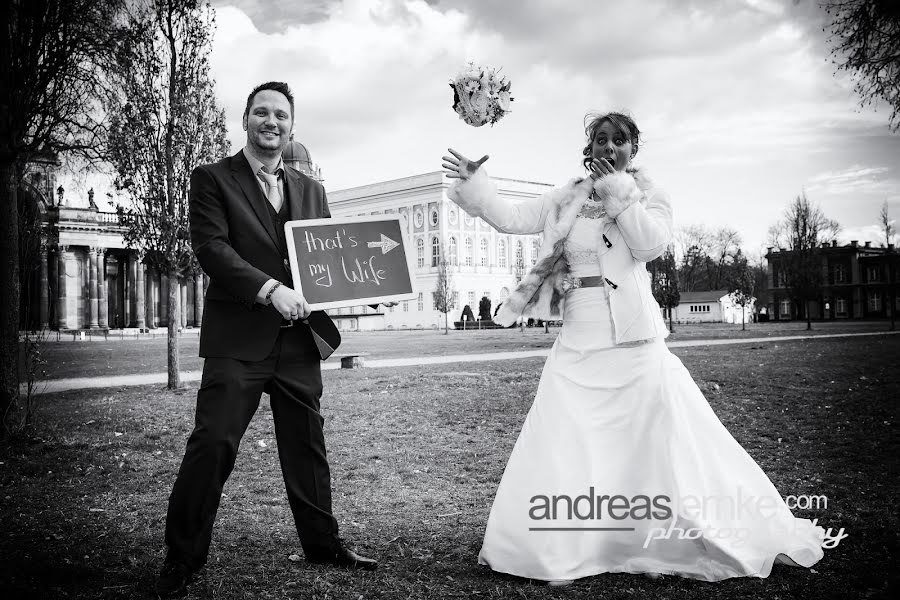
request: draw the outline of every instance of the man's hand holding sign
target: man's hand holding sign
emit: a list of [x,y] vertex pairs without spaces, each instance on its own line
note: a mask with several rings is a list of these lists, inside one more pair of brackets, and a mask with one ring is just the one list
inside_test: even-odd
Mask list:
[[416,299],[412,286],[412,278],[405,238],[398,217],[379,216],[304,220],[288,222],[285,226],[286,236],[289,243],[289,256],[295,288],[301,293],[311,310],[381,303],[390,306],[401,300]]

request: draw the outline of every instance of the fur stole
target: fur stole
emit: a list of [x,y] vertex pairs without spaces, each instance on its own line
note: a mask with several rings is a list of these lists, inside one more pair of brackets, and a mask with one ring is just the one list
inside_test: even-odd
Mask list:
[[546,220],[541,248],[535,264],[502,305],[494,318],[496,323],[506,326],[514,324],[520,316],[539,318],[545,320],[560,319],[563,311],[566,289],[566,281],[569,277],[570,268],[564,254],[566,239],[584,203],[593,191],[603,203],[610,219],[614,219],[625,209],[644,198],[644,192],[653,185],[638,169],[624,173],[616,173],[594,181],[590,177],[573,179],[555,193],[554,204]]

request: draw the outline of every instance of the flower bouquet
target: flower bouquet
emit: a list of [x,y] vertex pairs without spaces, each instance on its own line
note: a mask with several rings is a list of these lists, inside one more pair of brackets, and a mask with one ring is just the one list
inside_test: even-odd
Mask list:
[[454,92],[454,99],[453,108],[460,118],[470,125],[479,127],[489,122],[492,126],[503,116],[510,111],[510,104],[513,99],[510,95],[511,82],[504,76],[499,74],[499,70],[477,66],[470,62],[458,74],[449,84]]

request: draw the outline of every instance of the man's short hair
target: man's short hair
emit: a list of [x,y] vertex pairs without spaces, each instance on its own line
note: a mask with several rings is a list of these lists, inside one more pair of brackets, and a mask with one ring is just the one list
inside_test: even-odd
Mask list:
[[276,91],[284,95],[288,100],[290,107],[292,120],[294,116],[294,97],[287,83],[274,81],[270,81],[256,86],[248,96],[245,109],[243,116],[248,117],[253,100],[258,93],[265,90],[271,90]]

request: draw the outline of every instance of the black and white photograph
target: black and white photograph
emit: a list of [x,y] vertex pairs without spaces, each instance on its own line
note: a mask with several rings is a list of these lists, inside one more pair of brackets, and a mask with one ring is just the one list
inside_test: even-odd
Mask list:
[[900,435],[900,2],[878,0],[4,0],[0,79],[0,597],[15,599],[687,599],[888,599],[900,595]]

